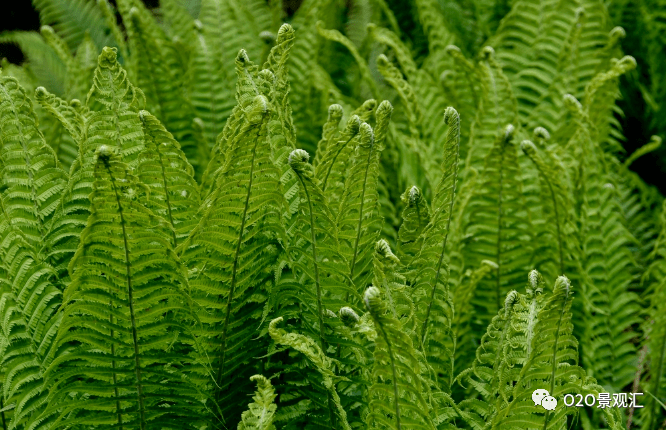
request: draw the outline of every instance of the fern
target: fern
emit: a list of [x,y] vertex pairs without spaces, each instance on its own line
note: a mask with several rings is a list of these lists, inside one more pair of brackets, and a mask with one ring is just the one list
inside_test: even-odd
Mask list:
[[58,202],[58,198],[64,187],[66,174],[60,166],[52,149],[47,146],[37,124],[31,101],[15,79],[2,77],[0,81],[0,132],[2,136],[2,149],[0,156],[4,185],[3,194],[5,210],[13,227],[21,230],[30,246],[36,250],[45,234]]
[[223,420],[237,420],[236,404],[230,400],[248,388],[246,373],[252,367],[244,367],[257,352],[262,344],[251,339],[257,335],[258,321],[262,315],[262,307],[271,288],[272,268],[276,261],[277,239],[283,239],[276,231],[282,200],[279,184],[279,171],[270,158],[271,150],[267,136],[268,106],[265,96],[257,95],[245,116],[240,131],[229,143],[227,161],[216,176],[214,192],[203,201],[199,211],[199,221],[179,247],[179,252],[190,270],[192,296],[199,309],[198,313],[203,325],[204,350],[201,360],[210,361],[215,383],[213,390],[215,399],[222,407]]
[[103,145],[96,151],[95,180],[91,197],[91,213],[79,247],[70,264],[73,279],[63,295],[63,318],[56,341],[57,357],[46,372],[47,384],[52,387],[49,404],[39,421],[54,413],[52,426],[82,425],[114,425],[141,428],[157,425],[167,428],[195,428],[201,417],[198,391],[187,379],[188,364],[177,345],[187,341],[189,310],[185,293],[187,284],[184,269],[173,250],[165,221],[140,205],[144,186],[130,173],[127,165],[119,161],[112,148]]
[[370,426],[401,429],[403,426],[411,428],[435,428],[427,413],[429,409],[423,396],[423,387],[419,372],[420,365],[410,338],[402,332],[400,322],[388,314],[379,289],[371,285],[364,294],[364,302],[374,321],[378,335],[375,347],[375,364],[373,368],[373,375],[376,381],[371,388],[370,414],[368,418]]
[[[20,66],[3,61],[0,76],[0,415],[3,430],[108,429],[308,429],[331,428],[528,429],[661,428],[664,423],[664,308],[663,195],[631,171],[637,158],[658,155],[664,89],[659,74],[661,2],[434,0],[283,1],[279,0],[164,0],[148,7],[140,0],[34,0],[42,25],[40,32],[2,32],[0,42],[18,45],[27,61]],[[644,392],[643,403],[630,409],[558,407],[550,412],[531,402],[535,388],[548,389],[562,404],[564,395]],[[653,141],[627,157],[621,146],[635,135],[621,130],[639,117]]]
[[257,389],[253,398],[254,402],[249,405],[249,410],[243,413],[238,428],[240,430],[249,430],[253,429],[260,430],[272,430],[276,428],[272,423],[276,408],[273,402],[276,396],[275,392],[269,380],[260,375],[253,375],[250,379],[257,382]]

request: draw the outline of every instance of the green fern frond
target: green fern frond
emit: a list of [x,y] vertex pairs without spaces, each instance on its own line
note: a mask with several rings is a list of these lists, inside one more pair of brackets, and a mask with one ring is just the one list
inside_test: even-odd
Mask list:
[[[536,318],[536,322],[533,326],[533,335],[531,339],[527,338],[521,342],[528,347],[526,361],[521,369],[515,386],[512,391],[512,401],[500,410],[493,421],[493,428],[528,428],[535,427],[549,429],[559,429],[566,425],[566,416],[576,414],[576,409],[564,407],[563,394],[580,391],[580,385],[585,378],[584,370],[577,366],[577,341],[572,335],[573,326],[571,319],[572,288],[568,279],[562,276],[557,279],[552,293],[545,301]],[[546,389],[551,396],[556,398],[559,406],[553,411],[537,408],[532,399],[532,394],[535,389]],[[531,318],[525,321],[529,324],[533,319]]]
[[189,99],[183,93],[181,88],[185,86],[183,80],[183,71],[184,65],[178,61],[178,52],[173,44],[161,30],[150,16],[137,7],[132,7],[129,11],[129,16],[124,16],[124,22],[128,29],[129,45],[133,59],[138,59],[137,67],[141,72],[136,74],[135,84],[145,91],[147,108],[164,123],[166,127],[180,144],[184,153],[200,176],[208,160],[208,146],[196,140],[197,136],[193,128],[194,109]]
[[105,47],[98,58],[98,65],[94,74],[93,85],[87,96],[86,103],[89,109],[95,112],[87,122],[87,140],[83,158],[91,160],[95,149],[102,145],[114,147],[120,151],[122,161],[133,167],[137,166],[139,153],[144,149],[143,134],[137,112],[145,106],[145,96],[142,91],[129,82],[127,73],[120,65],[117,60],[117,49]]
[[[342,407],[340,398],[336,390],[334,383],[338,379],[332,370],[333,366],[331,360],[322,350],[319,343],[306,336],[294,333],[288,333],[284,330],[277,327],[277,324],[283,321],[282,316],[271,321],[269,325],[269,334],[277,344],[288,346],[303,354],[319,374],[320,378],[320,383],[328,398],[329,421],[327,426],[334,429],[333,424],[335,423],[344,430],[352,430],[347,421],[346,412]],[[316,419],[313,415],[309,419]]]
[[398,235],[400,246],[399,251],[410,259],[411,261],[422,247],[423,231],[430,222],[431,217],[428,203],[420,190],[417,186],[412,186],[401,195],[401,199],[403,203],[404,207],[402,214],[402,223]]
[[655,428],[663,421],[666,411],[661,410],[657,400],[663,401],[666,393],[666,268],[664,264],[666,253],[665,241],[666,236],[666,202],[662,206],[661,221],[661,230],[654,249],[651,254],[651,263],[646,273],[646,281],[650,282],[647,291],[647,297],[649,301],[648,318],[645,323],[646,343],[650,359],[650,368],[643,377],[642,385],[644,391],[648,390],[652,396],[647,400],[647,404],[641,411],[640,415],[643,422],[643,429]]
[[377,333],[374,355],[373,377],[375,381],[370,389],[370,412],[367,419],[370,426],[395,429],[410,428],[434,429],[435,427],[429,415],[430,409],[423,395],[427,388],[421,379],[419,362],[410,337],[402,331],[401,323],[389,314],[379,289],[371,285],[365,292],[364,299],[366,307],[373,319]]
[[[270,143],[267,136],[267,125],[270,114],[270,107],[264,95],[257,95],[244,117],[240,130],[230,141],[225,163],[217,173],[212,194],[204,199],[198,214],[198,223],[178,250],[190,270],[190,283],[192,298],[199,308],[198,315],[203,325],[202,336],[205,350],[200,360],[211,365],[215,383],[211,390],[225,420],[233,424],[240,414],[235,397],[251,391],[248,372],[257,370],[250,364],[266,345],[266,338],[255,339],[267,297],[272,288],[274,266],[277,262],[278,240],[285,240],[279,232],[279,221],[283,198],[279,181],[279,168],[272,162]],[[183,224],[188,225],[186,218],[181,218]]]
[[349,264],[339,252],[339,239],[334,217],[324,194],[309,162],[309,155],[304,150],[296,149],[289,156],[289,164],[297,176],[299,183],[299,194],[300,206],[297,214],[298,220],[294,225],[293,230],[288,232],[292,237],[287,251],[289,255],[289,264],[294,272],[294,280],[298,285],[283,284],[281,294],[300,294],[305,308],[300,315],[307,330],[317,339],[322,350],[327,352],[326,328],[324,322],[324,313],[326,309],[334,311],[347,304],[340,299],[346,296],[356,300],[358,293],[349,287],[353,284],[344,273]]
[[269,380],[261,375],[254,375],[249,379],[257,383],[257,388],[253,397],[254,402],[249,405],[247,411],[242,413],[241,422],[238,426],[238,430],[274,430],[273,419],[277,408],[274,401],[277,396]]
[[523,194],[516,147],[512,140],[515,131],[513,125],[508,125],[502,135],[498,136],[493,147],[486,157],[484,169],[473,195],[465,208],[467,215],[463,235],[475,238],[468,243],[463,243],[463,255],[466,266],[475,269],[485,260],[493,261],[498,267],[493,276],[478,285],[474,304],[481,326],[485,325],[500,308],[502,298],[511,290],[520,286],[523,275],[528,269],[532,258],[531,240],[532,232],[530,220]]
[[[569,239],[574,230],[571,211],[571,191],[568,186],[567,173],[562,161],[547,148],[537,149],[536,145],[530,141],[526,140],[520,144],[521,149],[535,165],[539,173],[542,185],[542,199],[545,222],[544,229],[549,236],[541,242],[545,243],[556,243],[556,249],[550,252],[546,247],[545,252],[539,252],[542,261],[549,258],[556,268],[547,268],[540,265],[542,272],[555,275],[565,273],[565,267],[569,264],[572,252],[568,248]],[[540,152],[544,153],[543,158]]]
[[46,393],[42,391],[43,371],[49,362],[52,343],[55,337],[62,314],[58,312],[62,297],[53,268],[37,258],[20,227],[13,226],[5,208],[4,197],[0,196],[0,279],[0,355],[0,365],[3,375],[0,397],[5,405],[13,405],[10,416],[6,417],[3,410],[3,428],[22,428],[31,417],[39,412],[46,400]]
[[377,190],[378,172],[381,153],[384,148],[384,141],[393,109],[389,101],[383,101],[377,109],[377,135],[374,134],[370,126],[366,123],[362,124],[359,131],[360,139],[354,155],[351,168],[347,175],[346,182],[338,211],[337,220],[338,235],[341,242],[341,251],[349,263],[349,277],[357,288],[366,284],[369,272],[370,252],[372,245],[376,241],[381,228]]
[[114,40],[109,34],[103,15],[94,1],[88,0],[33,0],[33,4],[39,12],[41,25],[50,25],[63,38],[70,50],[74,50],[82,41],[85,33],[89,32],[98,49],[107,46],[114,46]]
[[443,153],[442,174],[436,187],[433,200],[430,221],[423,231],[417,256],[410,262],[415,271],[409,275],[414,286],[412,296],[418,310],[417,315],[418,322],[421,326],[418,333],[420,343],[425,352],[428,363],[438,372],[438,383],[441,390],[448,392],[453,378],[453,351],[455,347],[455,340],[452,336],[451,327],[453,316],[453,304],[449,289],[449,268],[445,258],[450,229],[458,172],[460,129],[460,119],[456,110],[449,106],[444,115],[444,120],[449,128]]
[[91,213],[86,228],[81,235],[81,243],[70,264],[71,282],[63,296],[64,309],[56,343],[58,351],[46,374],[47,386],[51,388],[49,406],[37,422],[48,418],[52,426],[93,425],[109,428],[124,426],[144,429],[155,425],[165,428],[197,428],[202,419],[202,406],[199,392],[189,379],[191,364],[184,353],[187,349],[190,325],[193,321],[186,296],[187,286],[185,270],[171,247],[168,223],[140,204],[147,189],[131,172],[127,164],[120,162],[112,147],[102,145],[96,152],[95,177],[91,199]]
[[575,154],[581,174],[576,180],[576,195],[581,197],[575,204],[579,208],[580,238],[582,250],[581,260],[584,276],[582,280],[584,297],[591,304],[586,310],[584,324],[585,332],[583,347],[583,362],[590,373],[600,384],[609,386],[618,391],[630,382],[634,374],[632,363],[635,356],[635,348],[630,341],[636,335],[630,327],[639,322],[638,296],[629,290],[636,264],[628,247],[634,240],[622,222],[621,213],[616,197],[616,191],[604,153],[595,139],[595,130],[585,109],[571,96],[566,96],[565,103],[572,112],[577,125],[577,131],[568,144],[576,147]]
[[23,89],[14,78],[0,77],[0,137],[2,144],[0,154],[3,182],[6,187],[2,191],[6,214],[9,218],[13,227],[21,229],[29,245],[35,250],[39,249],[55,210],[66,181],[66,174],[60,166],[54,152],[46,143],[38,127],[31,101]]
[[196,223],[196,212],[200,204],[198,185],[193,177],[194,171],[191,165],[175,139],[153,115],[146,111],[140,111],[139,116],[143,127],[145,138],[145,150],[140,156],[138,169],[140,181],[150,188],[150,207],[154,213],[164,218],[171,226],[173,230],[173,238],[172,245],[175,249],[190,232]]

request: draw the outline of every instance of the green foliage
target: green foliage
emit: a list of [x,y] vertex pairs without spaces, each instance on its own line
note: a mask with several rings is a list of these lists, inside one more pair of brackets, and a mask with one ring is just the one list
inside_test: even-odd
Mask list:
[[[3,61],[0,82],[0,417],[2,430],[111,429],[459,429],[490,430],[662,428],[666,418],[666,209],[661,195],[629,169],[641,155],[661,149],[659,136],[627,158],[619,152],[623,136],[617,117],[624,76],[643,64],[622,54],[619,44],[626,31],[610,24],[632,8],[628,2],[567,2],[520,0],[306,1],[290,16],[288,1],[165,0],[153,11],[137,0],[35,0],[43,25],[40,32],[2,33],[0,43],[17,43],[27,58],[21,67]],[[643,392],[643,409],[564,407],[564,396]],[[651,23],[646,38],[652,71],[663,62],[656,49],[664,19],[653,2],[640,2],[638,20]],[[547,389],[559,402],[552,412],[531,401],[534,389]],[[648,88],[662,101],[664,88],[655,78]]]

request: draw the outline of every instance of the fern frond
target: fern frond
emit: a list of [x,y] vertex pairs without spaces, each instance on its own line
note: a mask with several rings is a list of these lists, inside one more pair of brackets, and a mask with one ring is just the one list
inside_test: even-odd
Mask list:
[[430,410],[423,395],[427,388],[422,382],[420,374],[420,365],[410,337],[402,331],[401,323],[389,314],[380,291],[377,287],[371,286],[365,291],[364,300],[366,307],[373,319],[377,333],[374,355],[373,377],[375,381],[371,388],[370,413],[367,419],[368,425],[395,429],[408,428],[416,428],[435,429],[429,414]]
[[515,129],[511,124],[505,128],[504,134],[498,136],[492,149],[486,156],[484,170],[473,194],[465,210],[469,213],[463,235],[476,238],[462,246],[465,265],[474,269],[480,266],[482,260],[491,260],[499,267],[491,278],[483,281],[478,286],[474,303],[481,326],[485,325],[500,308],[502,298],[511,290],[521,285],[522,274],[528,270],[532,256],[530,220],[522,192],[516,146],[512,141]]
[[249,405],[247,411],[242,413],[241,421],[238,426],[238,430],[274,430],[273,419],[277,408],[274,401],[277,396],[272,386],[270,381],[261,375],[254,375],[249,379],[257,383],[257,388],[253,397],[254,402]]
[[67,44],[70,50],[74,50],[82,41],[86,32],[90,34],[98,49],[107,46],[114,46],[114,40],[109,34],[103,15],[94,1],[88,0],[33,0],[33,4],[40,14],[40,21],[42,25],[50,25]]
[[618,391],[630,382],[634,374],[633,365],[636,351],[630,340],[636,336],[631,327],[639,321],[638,297],[629,289],[636,266],[628,246],[634,240],[623,224],[615,190],[606,157],[595,138],[595,131],[585,110],[571,95],[565,97],[565,103],[573,114],[578,129],[569,144],[578,148],[574,153],[581,173],[576,179],[575,195],[580,196],[576,204],[579,208],[580,238],[582,250],[581,262],[585,276],[583,280],[584,298],[590,302],[583,325],[585,332],[583,347],[583,362],[590,373],[600,384],[607,385]]
[[417,186],[412,186],[401,195],[401,200],[404,206],[402,214],[402,223],[398,235],[400,246],[399,250],[411,261],[422,247],[423,231],[430,222],[431,217],[428,203],[420,190]]
[[334,422],[345,430],[352,430],[347,421],[346,412],[342,407],[340,398],[335,387],[334,383],[337,378],[332,370],[333,366],[331,360],[322,350],[319,344],[310,338],[306,336],[294,333],[287,333],[284,329],[277,328],[277,324],[283,321],[282,316],[271,321],[269,325],[269,333],[275,342],[292,348],[304,355],[319,374],[321,378],[320,384],[326,392],[328,398],[329,422],[331,429]]
[[440,389],[448,393],[453,376],[453,351],[455,347],[455,339],[451,337],[451,327],[453,316],[453,304],[449,289],[449,270],[445,257],[449,235],[458,173],[460,126],[460,118],[456,110],[449,106],[444,115],[444,120],[449,128],[443,153],[442,175],[436,188],[433,200],[430,221],[423,231],[419,252],[411,264],[416,272],[410,275],[414,286],[412,296],[418,310],[417,319],[421,326],[418,334],[421,345],[424,350],[429,364],[438,372]]
[[137,167],[139,153],[144,149],[143,134],[137,112],[145,106],[145,97],[142,91],[129,82],[126,71],[121,67],[117,60],[117,49],[105,47],[98,58],[98,65],[94,74],[93,85],[88,94],[86,102],[89,109],[95,112],[87,122],[87,140],[84,152],[84,158],[91,160],[93,156],[93,151],[101,145],[105,145],[117,148],[120,152],[122,160],[131,167]]
[[321,163],[314,166],[315,172],[315,176],[320,183],[323,191],[329,196],[329,200],[334,201],[335,198],[339,199],[344,188],[346,169],[346,165],[355,146],[354,144],[359,135],[360,128],[362,123],[361,118],[357,115],[352,115],[349,119],[344,130],[340,134],[337,140],[331,142],[325,147],[320,159]]
[[[130,172],[128,165],[120,162],[113,148],[103,145],[98,149],[88,225],[81,235],[81,243],[69,266],[72,280],[63,297],[64,311],[56,342],[57,353],[46,374],[47,386],[51,387],[49,407],[35,423],[48,418],[52,426],[69,425],[127,426],[146,429],[150,424],[168,428],[196,428],[201,419],[199,392],[188,379],[189,368],[183,347],[188,341],[189,324],[193,321],[185,294],[187,282],[184,269],[171,247],[167,224],[137,201],[147,189]],[[83,397],[76,394],[82,391],[90,394]]]
[[201,194],[203,199],[212,192],[212,189],[218,169],[226,162],[226,152],[228,151],[230,142],[235,138],[241,128],[245,115],[245,110],[249,108],[253,100],[258,94],[255,78],[257,66],[250,60],[245,50],[239,50],[235,63],[237,79],[235,96],[237,104],[233,109],[222,130],[218,136],[210,155],[210,159],[201,180]]
[[341,251],[349,263],[349,277],[357,288],[366,284],[369,271],[369,257],[372,244],[376,241],[381,228],[377,190],[378,172],[381,153],[384,148],[384,141],[393,109],[388,101],[384,101],[377,109],[377,137],[367,123],[362,124],[359,131],[360,139],[345,186],[338,211],[337,220],[338,235],[341,242]]
[[140,111],[139,116],[143,127],[145,138],[145,149],[140,156],[138,169],[140,181],[150,188],[150,207],[154,213],[164,218],[171,226],[173,230],[172,246],[176,248],[190,232],[196,223],[196,212],[200,204],[198,185],[193,178],[194,171],[180,147],[173,137],[153,115],[146,111]]
[[33,415],[38,414],[46,401],[46,393],[42,390],[43,372],[49,361],[52,343],[55,337],[62,314],[58,312],[62,297],[53,268],[38,259],[20,228],[13,226],[5,208],[4,197],[0,195],[0,290],[0,366],[3,378],[2,389],[0,396],[4,405],[13,405],[11,414],[8,418],[3,410],[3,428],[23,428]]
[[[539,152],[535,144],[527,140],[520,143],[521,149],[536,166],[540,176],[542,187],[544,213],[546,221],[544,226],[550,237],[542,241],[546,243],[555,243],[557,247],[549,256],[548,251],[539,253],[542,261],[549,257],[554,264],[556,269],[541,268],[541,272],[548,273],[555,272],[561,275],[565,272],[565,267],[571,257],[571,251],[567,249],[568,239],[573,232],[570,195],[571,191],[568,186],[567,173],[563,164],[554,153],[543,147],[544,158]],[[544,254],[548,255],[544,259]]]
[[644,391],[648,390],[652,395],[647,401],[647,405],[640,411],[644,429],[654,428],[663,422],[666,411],[662,410],[656,400],[662,401],[666,395],[666,269],[665,261],[666,253],[666,202],[662,206],[661,221],[661,231],[651,255],[651,263],[645,275],[645,280],[650,283],[647,290],[647,297],[649,301],[648,318],[645,323],[646,340],[650,361],[649,369],[643,379],[642,384]]
[[[522,343],[527,346],[527,360],[520,371],[517,382],[512,392],[513,400],[499,412],[493,422],[493,428],[523,428],[536,427],[550,429],[556,429],[566,425],[566,416],[576,414],[575,409],[565,407],[560,401],[566,393],[579,392],[581,384],[585,378],[584,370],[577,366],[577,341],[572,335],[573,326],[571,319],[572,288],[568,279],[562,276],[557,279],[552,294],[545,301],[536,318],[536,323],[533,327],[533,335],[531,339],[525,339]],[[537,407],[532,399],[532,394],[535,389],[546,389],[551,396],[557,399],[559,407],[552,411]]]
[[146,96],[146,107],[164,123],[166,127],[180,144],[184,153],[197,172],[201,174],[208,160],[208,147],[196,140],[197,136],[193,128],[194,109],[190,101],[182,92],[184,85],[183,66],[178,60],[178,54],[176,48],[157,25],[152,18],[137,7],[132,7],[129,11],[129,16],[124,16],[124,21],[128,29],[129,45],[133,58],[137,59],[140,72],[136,76],[134,83],[144,91]]
[[178,248],[191,273],[190,285],[193,299],[200,309],[198,313],[203,325],[205,356],[200,359],[211,364],[216,386],[211,388],[225,420],[230,423],[238,419],[237,402],[233,399],[251,390],[247,373],[255,370],[250,363],[266,345],[266,338],[255,339],[268,293],[272,288],[274,266],[277,262],[278,240],[285,240],[280,233],[279,219],[283,197],[279,180],[279,170],[271,158],[271,147],[267,135],[267,125],[270,114],[270,106],[265,96],[257,95],[245,115],[240,130],[230,141],[225,163],[216,175],[213,191],[202,203],[198,216],[199,220],[187,239]]
[[66,181],[66,174],[60,166],[54,152],[46,143],[38,127],[31,101],[23,89],[14,78],[0,77],[0,137],[2,144],[0,159],[4,189],[2,193],[6,212],[13,227],[22,230],[26,240],[33,249],[38,250],[45,236]]
[[165,428],[196,428],[202,420],[200,394],[188,377],[192,367],[185,354],[192,320],[185,294],[187,286],[184,268],[171,247],[168,223],[142,206],[139,200],[147,190],[130,171],[128,165],[119,161],[112,147],[102,145],[96,152],[95,177],[91,199],[91,213],[86,228],[81,235],[81,243],[70,264],[72,280],[63,297],[64,311],[56,342],[58,352],[46,375],[47,383],[51,390],[49,407],[39,419],[50,418],[52,426],[93,425],[109,428],[126,426],[144,429],[154,426]]

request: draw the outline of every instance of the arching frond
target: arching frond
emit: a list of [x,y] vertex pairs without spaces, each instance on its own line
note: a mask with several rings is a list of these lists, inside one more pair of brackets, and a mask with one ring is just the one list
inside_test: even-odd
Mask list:
[[60,166],[53,150],[47,145],[41,132],[37,127],[37,122],[31,102],[24,90],[14,78],[0,77],[0,138],[2,145],[0,152],[0,164],[2,179],[2,193],[6,214],[12,226],[21,230],[27,242],[34,250],[38,250],[44,238],[66,181],[66,174]]
[[279,219],[283,197],[279,181],[279,170],[271,160],[271,148],[267,133],[267,123],[270,115],[269,104],[264,96],[257,94],[244,117],[239,131],[229,142],[225,164],[217,172],[212,192],[203,202],[197,215],[199,219],[189,236],[179,247],[179,252],[190,270],[191,293],[204,329],[200,334],[204,343],[201,360],[211,366],[215,384],[210,388],[226,422],[232,423],[240,417],[239,404],[233,399],[252,391],[247,372],[256,371],[251,364],[266,345],[267,338],[257,339],[260,322],[268,295],[272,288],[274,266],[277,262],[278,240],[285,240],[279,232]]
[[86,228],[81,235],[81,243],[70,264],[72,280],[63,297],[63,319],[58,331],[56,359],[50,365],[46,377],[50,392],[49,406],[39,420],[48,418],[54,427],[76,425],[95,425],[108,428],[124,426],[145,429],[156,425],[163,428],[197,428],[202,419],[201,395],[188,377],[192,364],[183,353],[192,342],[188,338],[192,318],[189,312],[185,271],[171,245],[168,224],[141,204],[146,189],[114,153],[114,148],[103,145],[96,151],[95,176],[91,198],[91,212]]

